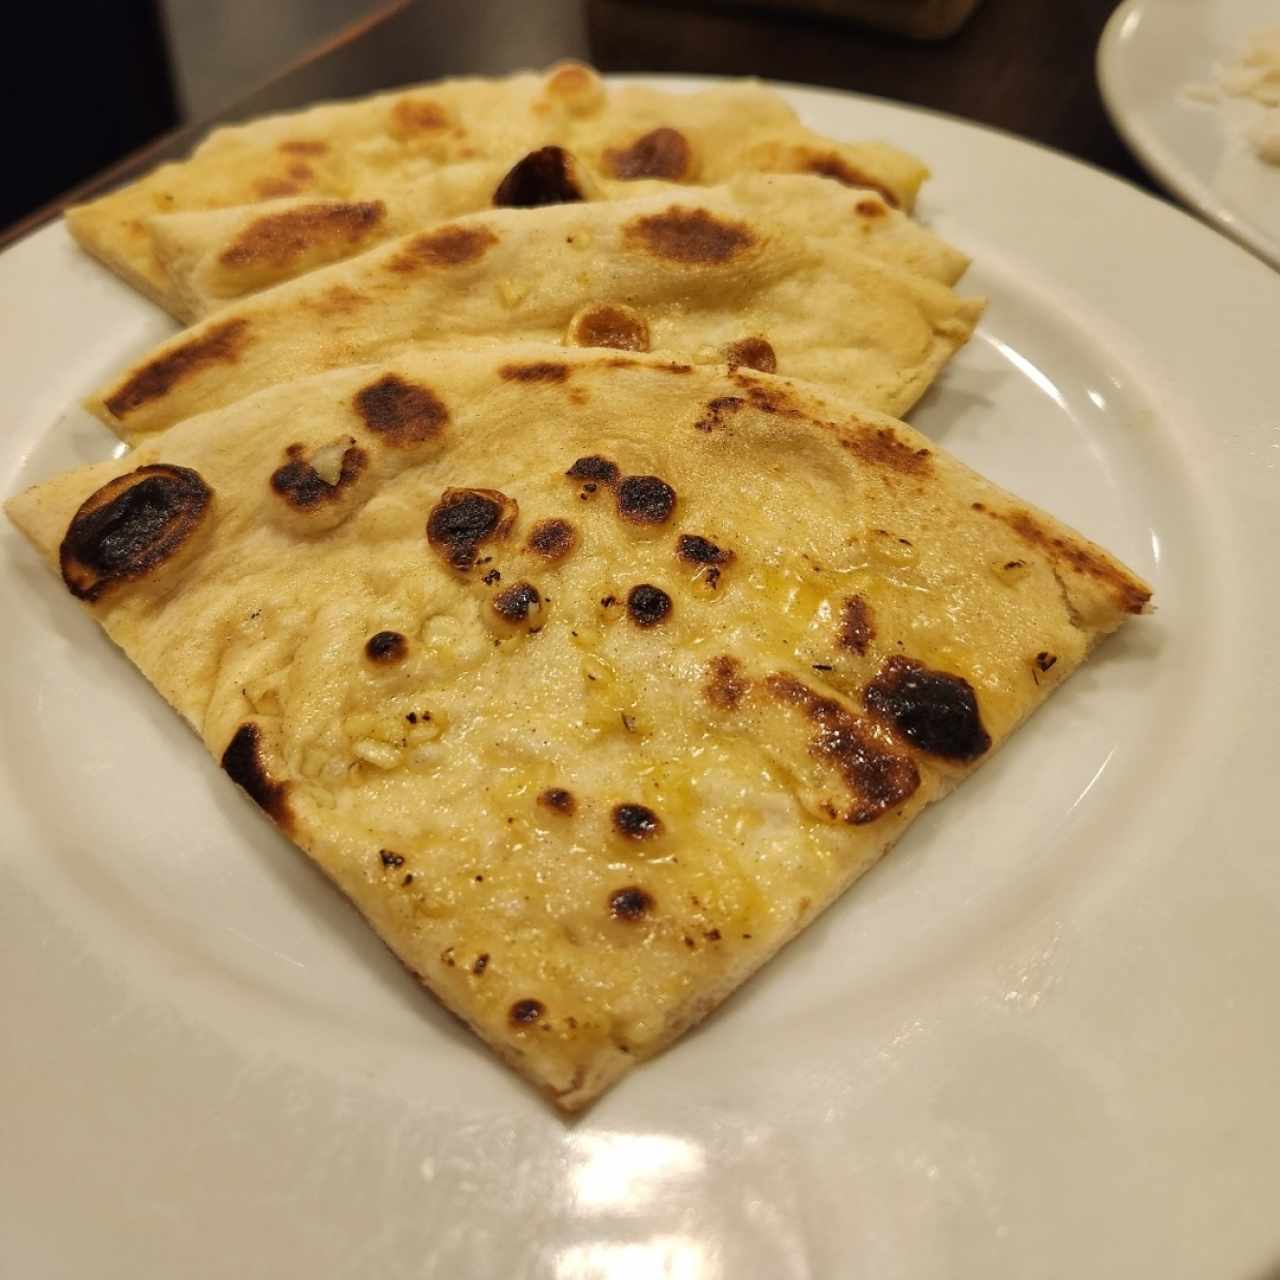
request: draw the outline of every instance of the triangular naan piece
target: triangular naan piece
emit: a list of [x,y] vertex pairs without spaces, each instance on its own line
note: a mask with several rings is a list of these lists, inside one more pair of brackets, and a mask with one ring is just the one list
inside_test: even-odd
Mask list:
[[[927,171],[916,159],[880,143],[837,143],[807,130],[780,96],[748,80],[681,95],[633,84],[609,90],[591,69],[567,63],[543,75],[526,73],[501,79],[456,79],[399,90],[356,101],[328,104],[216,130],[185,162],[164,165],[140,180],[67,213],[68,225],[79,242],[137,288],[181,316],[184,310],[152,245],[146,220],[156,215],[222,208],[284,197],[326,197],[358,202],[394,199],[434,172],[479,161],[509,167],[533,150],[553,143],[570,149],[592,173],[617,181],[656,179],[697,184],[721,182],[740,172],[813,172],[851,186],[873,187],[902,208],[910,208]],[[468,189],[476,203],[428,215],[427,221],[490,205],[494,188],[481,184]]]
[[527,346],[468,352],[424,352],[280,386],[150,439],[128,456],[64,475],[9,502],[8,512],[231,775],[352,900],[401,960],[503,1057],[567,1109],[576,1109],[704,1016],[873,864],[926,805],[963,780],[1084,658],[1097,639],[1146,606],[1148,588],[1102,550],[963,467],[909,427],[778,377],[606,352]]
[[896,262],[953,255],[905,219],[860,209],[863,197],[807,177],[751,175],[720,187],[620,202],[557,205],[532,211],[496,210],[457,219],[244,299],[163,343],[90,398],[87,406],[127,439],[135,439],[279,382],[342,365],[377,360],[410,344],[448,345],[530,340],[663,352],[695,363],[738,363],[822,383],[873,408],[900,415],[912,406],[977,323],[983,304]]

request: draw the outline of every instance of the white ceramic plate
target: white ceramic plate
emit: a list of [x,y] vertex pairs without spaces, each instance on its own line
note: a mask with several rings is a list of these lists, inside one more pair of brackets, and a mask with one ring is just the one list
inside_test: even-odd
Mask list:
[[[977,257],[966,287],[992,297],[984,326],[915,416],[920,426],[957,455],[1111,547],[1154,582],[1159,611],[1109,644],[986,769],[911,831],[893,855],[711,1021],[571,1123],[555,1114],[425,996],[329,886],[259,817],[7,524],[0,532],[5,622],[0,634],[0,801],[3,805],[0,1240],[11,1275],[109,1278],[349,1276],[579,1280],[1154,1276],[1256,1280],[1280,1258],[1275,1156],[1280,1147],[1280,852],[1276,831],[1280,520],[1279,276],[1186,216],[1084,166],[989,131],[870,100],[797,89],[788,94],[812,125],[839,136],[884,135],[936,166],[922,215]],[[112,369],[166,331],[168,322],[49,227],[0,258],[6,434],[0,447],[3,492],[111,451],[113,440],[73,403]]]
[[1261,114],[1263,108],[1249,101],[1228,98],[1217,104],[1198,103],[1183,92],[1188,84],[1213,83],[1215,64],[1229,64],[1243,49],[1250,33],[1280,24],[1278,0],[1124,0],[1113,13],[1099,44],[1097,67],[1102,97],[1115,125],[1140,160],[1163,185],[1217,227],[1280,268],[1280,168],[1260,161],[1245,139],[1245,131]]

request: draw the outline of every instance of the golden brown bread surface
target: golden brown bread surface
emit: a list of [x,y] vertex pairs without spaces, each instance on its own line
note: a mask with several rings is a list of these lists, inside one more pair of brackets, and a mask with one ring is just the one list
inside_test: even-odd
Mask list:
[[408,967],[507,1060],[567,1109],[578,1108],[713,1007],[878,859],[919,812],[976,768],[1084,658],[1096,640],[1145,606],[1148,588],[1103,551],[965,468],[910,428],[806,385],[743,368],[690,367],[640,354],[527,345],[475,351],[418,351],[276,387],[147,439],[132,454],[56,478],[10,501],[8,513],[238,783],[345,892]]
[[[881,190],[893,203],[909,210],[927,171],[916,159],[882,143],[837,143],[806,130],[780,96],[749,80],[676,95],[636,84],[608,89],[590,68],[565,63],[543,74],[525,73],[500,79],[457,79],[407,88],[356,101],[327,104],[216,130],[185,162],[164,165],[140,180],[67,213],[68,225],[80,244],[139,289],[181,317],[191,318],[191,299],[170,276],[151,236],[149,220],[159,215],[213,210],[296,197],[392,205],[392,215],[366,220],[361,237],[367,241],[411,229],[402,219],[412,214],[419,224],[488,206],[493,202],[495,177],[532,151],[552,143],[569,149],[589,174],[614,186],[653,179],[690,184],[721,182],[739,172],[814,172],[844,184]],[[298,268],[342,256],[343,241],[319,232]],[[456,183],[446,176],[461,169]]]
[[[739,362],[819,382],[877,409],[901,415],[915,402],[977,323],[982,301],[959,297],[936,277],[955,276],[964,258],[874,198],[808,177],[748,175],[675,198],[665,192],[633,200],[478,213],[388,243],[229,305],[146,355],[87,400],[88,407],[127,439],[136,439],[277,382],[351,363],[380,359],[410,344],[451,345],[524,340],[610,345],[659,352],[696,363]],[[758,345],[753,359],[738,345],[749,339]]]

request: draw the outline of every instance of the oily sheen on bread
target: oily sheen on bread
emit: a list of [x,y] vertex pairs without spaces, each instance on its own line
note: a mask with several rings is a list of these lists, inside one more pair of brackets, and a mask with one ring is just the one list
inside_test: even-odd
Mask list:
[[964,779],[1083,661],[1096,640],[1145,607],[1149,589],[1103,550],[962,466],[909,427],[801,383],[743,368],[692,367],[641,354],[527,345],[467,351],[418,351],[277,386],[148,438],[131,454],[58,477],[10,501],[7,511],[64,581],[270,818],[331,877],[408,967],[508,1062],[572,1111],[710,1011],[877,860],[924,807]]
[[742,364],[821,382],[876,409],[901,415],[917,400],[976,324],[983,306],[902,262],[934,261],[934,274],[949,274],[954,253],[905,220],[889,219],[883,205],[811,178],[753,175],[687,194],[468,215],[243,299],[158,346],[85,401],[92,412],[131,441],[267,386],[344,364],[376,360],[411,344],[449,345],[528,340],[662,352],[687,362]]
[[[692,184],[721,182],[739,172],[809,172],[852,186],[876,188],[893,204],[909,209],[927,172],[916,159],[882,143],[838,143],[807,130],[780,96],[749,80],[689,93],[670,93],[635,84],[609,89],[591,69],[566,63],[542,74],[525,73],[500,79],[453,79],[218,129],[184,162],[163,165],[140,180],[67,213],[68,226],[78,242],[133,285],[181,317],[187,315],[152,241],[147,219],[160,215],[217,209],[301,196],[365,205],[363,220],[348,219],[348,232],[358,240],[391,233],[380,228],[389,208],[421,208],[421,180],[456,166],[486,162],[504,171],[529,153],[551,144],[569,149],[586,172],[617,182],[657,179]],[[460,183],[437,189],[455,202],[441,211],[423,210],[425,222],[491,205],[495,187],[469,182],[465,174]],[[331,253],[342,237],[321,234],[318,239]],[[463,191],[476,203],[457,204]]]

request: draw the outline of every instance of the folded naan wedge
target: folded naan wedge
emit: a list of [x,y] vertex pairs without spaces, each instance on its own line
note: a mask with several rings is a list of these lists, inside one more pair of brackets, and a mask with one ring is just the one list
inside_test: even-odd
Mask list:
[[[634,84],[608,90],[592,69],[564,63],[544,75],[525,73],[501,79],[453,79],[218,129],[184,162],[163,165],[141,180],[67,213],[68,225],[80,244],[143,292],[184,318],[189,314],[152,242],[147,220],[156,215],[223,208],[299,196],[404,207],[403,193],[419,191],[422,178],[480,161],[504,171],[531,152],[551,144],[570,149],[586,172],[614,183],[652,179],[693,184],[718,183],[740,172],[811,172],[851,186],[875,188],[896,205],[909,209],[928,170],[916,159],[882,143],[837,143],[807,130],[780,96],[749,80],[689,93],[670,93]],[[491,205],[495,188],[487,183],[468,185],[464,182],[440,188],[441,194],[467,192],[472,203],[425,211],[425,222]],[[368,215],[366,234],[376,238],[381,217]]]
[[[592,178],[570,152],[547,146],[531,153],[511,167],[482,162],[448,166],[375,200],[349,201],[312,197],[149,218],[154,250],[170,285],[169,309],[181,319],[192,322],[241,298],[447,218],[489,207],[541,208],[547,205],[605,200],[631,200],[650,195],[679,199],[686,194],[677,183]],[[806,233],[859,239],[875,256],[949,285],[956,283],[968,265],[968,257],[899,211],[879,192],[834,184],[812,175],[791,175],[772,180],[737,181],[738,197],[760,213],[787,204],[787,221],[804,226]]]
[[916,401],[977,323],[983,305],[902,264],[933,260],[935,275],[953,270],[955,253],[918,227],[860,194],[804,177],[750,175],[719,187],[629,201],[557,205],[530,211],[505,209],[467,215],[244,299],[163,343],[87,400],[88,408],[130,441],[270,385],[342,365],[379,359],[410,344],[449,345],[528,340],[662,352],[693,363],[734,363],[818,381],[877,409],[901,415]]
[[637,354],[528,345],[473,351],[420,351],[277,386],[149,438],[127,456],[63,475],[10,501],[7,510],[60,576],[254,800],[342,889],[410,970],[514,1067],[572,1111],[703,1017],[872,865],[925,807],[964,779],[1080,664],[1096,641],[1146,605],[1149,588],[1100,548],[960,465],[909,427],[799,383],[741,368],[695,367]]

